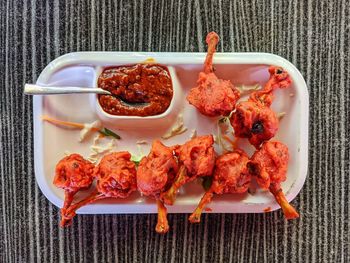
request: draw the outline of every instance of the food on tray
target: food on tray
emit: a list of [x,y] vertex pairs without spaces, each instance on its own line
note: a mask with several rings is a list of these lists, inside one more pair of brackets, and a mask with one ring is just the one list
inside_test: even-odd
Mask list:
[[159,200],[161,193],[167,191],[174,181],[175,176],[178,171],[178,165],[173,153],[173,149],[165,146],[159,141],[157,140],[153,142],[150,153],[140,161],[137,172],[137,186],[139,191],[144,195],[152,197],[157,200],[158,212],[158,220],[156,230],[159,233],[166,233],[169,229],[167,218],[167,210],[161,200]]
[[270,107],[274,98],[273,91],[278,88],[286,88],[290,86],[291,80],[287,72],[279,67],[272,66],[269,68],[270,78],[263,89],[252,93],[247,101],[240,102],[236,105],[236,109],[232,114],[230,118],[231,124],[234,128],[236,137],[244,138],[248,138],[250,143],[258,149],[262,142],[269,140],[275,135],[278,129],[279,123],[277,115]]
[[260,150],[257,150],[252,157],[248,165],[250,172],[254,177],[261,188],[269,189],[281,207],[286,218],[287,219],[292,219],[300,217],[295,209],[290,205],[286,199],[281,187],[281,183],[286,180],[286,175],[288,166],[289,156],[288,147],[282,143],[277,141],[268,141],[263,143]]
[[[206,192],[197,207],[189,219],[192,223],[200,222],[201,213],[207,204],[211,202],[214,194],[237,193],[247,193],[251,180],[251,175],[255,178],[259,186],[265,189],[269,189],[281,207],[287,219],[293,219],[299,216],[295,209],[287,202],[281,187],[281,183],[286,180],[286,176],[289,157],[287,146],[277,141],[268,141],[263,143],[260,149],[256,151],[250,159],[243,150],[237,149],[219,156],[215,163],[215,153],[213,147],[213,135],[195,137],[181,146],[167,147],[157,140],[153,142],[151,150],[147,157],[142,157],[137,170],[129,152],[116,152],[105,155],[96,167],[78,154],[73,154],[64,158],[57,164],[54,184],[65,190],[65,201],[61,212],[62,216],[61,225],[65,226],[70,225],[77,209],[98,200],[110,197],[119,198],[126,198],[137,188],[142,194],[156,199],[158,208],[158,220],[156,228],[157,233],[166,233],[169,229],[167,218],[167,210],[164,204],[172,205],[175,200],[177,191],[182,185],[199,177],[205,178],[209,184],[206,188]],[[73,197],[79,191],[90,187],[95,176],[97,180],[96,189],[86,198],[73,204]]]
[[[94,177],[97,179],[96,188],[89,196],[63,210],[62,213],[61,225],[64,226],[70,225],[77,209],[81,208],[83,206],[101,199],[110,198],[126,198],[137,189],[136,184],[136,167],[134,162],[130,161],[131,156],[129,152],[116,152],[105,155],[100,162],[95,168],[94,173]],[[75,176],[82,178],[84,178],[84,175],[80,175],[80,173],[76,173]],[[90,183],[91,185],[92,179]]]
[[[70,225],[77,210],[83,206],[104,198],[126,198],[137,189],[143,196],[148,196],[156,200],[158,211],[158,221],[155,229],[159,233],[165,233],[169,231],[166,205],[173,205],[179,190],[183,185],[199,178],[203,179],[204,194],[195,210],[188,219],[192,223],[200,222],[202,211],[212,211],[207,206],[215,195],[249,193],[248,188],[254,186],[250,180],[255,179],[258,186],[271,192],[282,209],[286,219],[299,218],[298,212],[288,203],[280,185],[286,180],[289,157],[287,146],[277,141],[269,141],[278,132],[279,120],[287,113],[283,112],[276,114],[270,107],[274,98],[274,90],[278,88],[288,88],[292,81],[284,69],[274,66],[269,67],[270,78],[262,89],[259,85],[235,87],[229,80],[219,79],[214,72],[213,59],[220,37],[213,31],[206,36],[208,50],[203,70],[199,75],[197,86],[191,89],[187,97],[188,102],[197,108],[201,114],[211,117],[225,116],[211,121],[217,121],[215,142],[221,151],[218,158],[213,146],[214,142],[213,134],[198,136],[196,127],[190,131],[185,127],[182,109],[178,115],[177,120],[161,138],[165,140],[186,132],[190,140],[181,145],[165,146],[158,138],[153,142],[151,150],[147,156],[142,153],[133,156],[128,152],[113,152],[115,139],[120,139],[119,135],[104,127],[99,120],[86,124],[57,120],[44,115],[42,119],[56,125],[80,130],[80,141],[84,140],[91,132],[100,132],[94,139],[90,155],[86,161],[80,154],[71,154],[58,162],[53,184],[65,191],[65,198],[61,213],[62,217],[61,226]],[[98,79],[98,87],[110,91],[113,95],[98,95],[99,102],[104,111],[113,115],[142,116],[151,116],[161,114],[168,109],[173,97],[173,90],[171,76],[166,66],[155,64],[152,59],[145,63],[110,67],[103,70]],[[248,138],[249,142],[257,149],[250,159],[243,149],[237,149],[237,138]],[[76,193],[92,187],[95,178],[96,183],[92,192],[85,198],[78,200]],[[139,148],[148,143],[142,135],[134,141]],[[238,102],[240,96],[250,92],[248,101]],[[263,210],[267,212],[272,209],[268,207]],[[94,165],[103,156],[98,165]]]
[[55,176],[53,182],[56,187],[64,189],[65,193],[65,197],[63,206],[61,210],[62,217],[65,214],[66,210],[71,204],[75,195],[78,191],[86,189],[90,187],[93,181],[93,173],[94,165],[88,161],[84,159],[81,155],[77,154],[72,154],[60,160],[56,166],[55,172]]
[[208,45],[208,51],[204,66],[203,72],[200,72],[197,82],[197,86],[192,88],[187,96],[187,100],[194,106],[204,115],[214,117],[212,116],[229,115],[235,107],[237,101],[240,97],[240,93],[229,80],[223,80],[218,78],[214,72],[213,64],[213,56],[216,51],[216,47],[219,41],[219,36],[214,32],[210,32],[206,38],[206,42]]
[[200,217],[205,206],[210,203],[214,194],[239,193],[243,193],[247,192],[251,180],[251,176],[247,167],[247,163],[249,162],[249,158],[247,154],[242,150],[237,149],[233,152],[228,153],[224,154],[217,158],[215,165],[213,177],[213,181],[209,190],[205,193],[197,207],[193,213],[189,218],[189,222],[195,223],[200,222]]
[[110,91],[113,95],[99,95],[99,102],[104,111],[110,114],[115,115],[140,116],[151,116],[161,114],[167,110],[171,102],[173,95],[172,79],[168,70],[165,66],[157,64],[148,64],[143,63],[129,66],[121,66],[106,68],[101,74],[98,79],[98,87]]
[[166,204],[172,205],[176,198],[177,191],[185,184],[198,178],[198,177],[211,176],[213,169],[215,161],[215,152],[213,146],[214,141],[212,135],[208,135],[206,136],[198,136],[192,139],[181,146],[176,148],[175,151],[180,166],[179,171],[176,176],[175,180],[171,187],[166,192],[161,194],[161,198],[164,202]]

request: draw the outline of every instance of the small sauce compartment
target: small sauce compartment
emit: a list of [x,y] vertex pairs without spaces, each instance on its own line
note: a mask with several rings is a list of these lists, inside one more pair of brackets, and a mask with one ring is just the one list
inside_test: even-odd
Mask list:
[[101,106],[104,111],[112,115],[123,116],[135,116],[144,117],[158,115],[164,113],[169,107],[173,97],[173,87],[171,77],[167,67],[163,65],[146,63],[118,66],[105,68],[98,77],[97,82],[98,87],[111,92],[113,95],[99,95],[98,99]]
[[96,73],[94,82],[96,86],[110,91],[115,97],[108,95],[93,95],[92,101],[97,114],[102,121],[119,129],[152,128],[157,127],[162,128],[166,128],[173,122],[180,110],[181,106],[182,91],[174,68],[159,64],[153,63],[137,63],[135,64],[109,66],[96,68]]

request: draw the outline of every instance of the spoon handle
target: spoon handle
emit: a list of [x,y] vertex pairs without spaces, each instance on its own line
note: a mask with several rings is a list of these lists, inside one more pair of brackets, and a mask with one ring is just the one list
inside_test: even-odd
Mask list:
[[94,93],[98,94],[111,95],[109,91],[98,88],[77,87],[57,87],[49,86],[51,87],[42,86],[34,84],[25,84],[24,90],[24,94],[31,95],[48,95],[61,94],[82,93]]

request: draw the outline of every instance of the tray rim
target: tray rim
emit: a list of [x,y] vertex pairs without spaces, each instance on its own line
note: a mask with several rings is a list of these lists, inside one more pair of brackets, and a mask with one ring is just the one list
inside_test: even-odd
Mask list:
[[[55,59],[48,64],[39,75],[36,83],[41,84],[46,82],[52,73],[62,68],[74,65],[87,66],[101,66],[139,63],[145,59],[151,57],[161,64],[168,65],[191,64],[195,65],[202,64],[207,53],[201,52],[120,52],[88,51],[86,52],[74,52],[65,54]],[[309,95],[306,83],[303,77],[299,71],[291,62],[280,56],[269,53],[245,52],[219,52],[215,54],[214,61],[215,64],[238,64],[273,65],[280,66],[287,70],[292,77],[296,87],[302,96],[300,103],[300,107],[305,110],[300,116],[301,130],[303,134],[300,138],[300,153],[303,157],[303,162],[305,164],[300,166],[300,175],[291,187],[293,190],[286,193],[287,201],[292,201],[299,193],[305,182],[308,172],[309,122]],[[43,148],[42,136],[42,123],[37,116],[41,116],[42,108],[36,105],[41,105],[43,97],[41,94],[33,97],[33,119],[34,141],[34,168],[36,180],[41,191],[48,200],[57,207],[62,207],[62,201],[49,190],[48,180],[43,180],[44,176],[39,176],[40,174],[44,175],[43,166],[39,166],[39,159],[43,161],[43,152],[39,150]],[[77,214],[149,214],[158,212],[155,204],[122,204],[114,203],[112,204],[95,204],[89,205],[78,210]],[[232,209],[229,211],[216,208],[214,212],[208,213],[264,213],[261,208],[262,203],[250,204],[241,202],[245,209]],[[168,206],[168,213],[184,213],[181,205]],[[279,205],[275,202],[271,202],[263,204],[272,211],[280,209]],[[196,205],[189,205],[193,210]],[[118,57],[118,64],[114,61]],[[95,211],[96,206],[101,207]]]

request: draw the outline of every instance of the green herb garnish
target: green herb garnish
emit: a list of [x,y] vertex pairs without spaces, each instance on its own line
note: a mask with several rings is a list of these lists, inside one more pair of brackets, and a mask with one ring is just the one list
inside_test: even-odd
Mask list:
[[136,166],[138,166],[140,162],[141,161],[132,160],[131,161],[135,163]]
[[203,176],[202,187],[203,187],[205,191],[208,191],[209,190],[211,186],[213,181],[213,177],[211,176],[205,176],[204,178]]
[[119,135],[112,131],[107,128],[101,128],[103,129],[99,130],[100,133],[106,136],[114,137],[115,138],[119,140],[120,139],[122,138]]
[[135,163],[136,166],[138,166],[141,160],[144,156],[138,156],[132,155],[130,160]]

